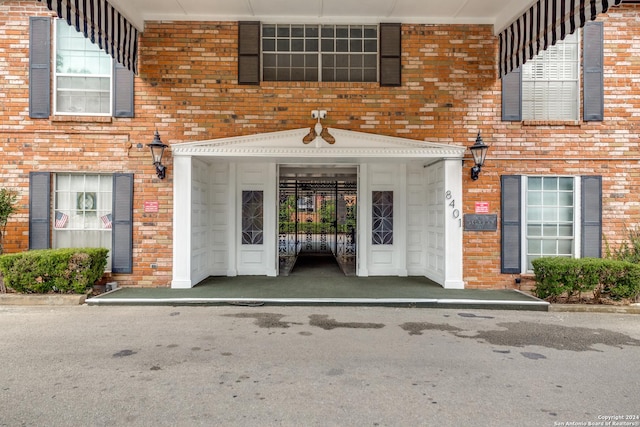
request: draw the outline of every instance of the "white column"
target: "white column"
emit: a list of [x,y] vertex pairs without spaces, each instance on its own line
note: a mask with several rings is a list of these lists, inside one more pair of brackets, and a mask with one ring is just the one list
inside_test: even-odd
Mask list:
[[237,276],[237,261],[238,257],[237,253],[238,237],[241,230],[241,218],[238,217],[237,200],[238,187],[237,186],[237,170],[236,163],[229,163],[229,175],[228,208],[227,212],[228,218],[228,267],[227,276],[232,277]]
[[451,289],[464,289],[463,272],[463,234],[462,165],[461,159],[446,159],[444,163],[445,201],[445,211],[444,215],[445,219],[445,233],[444,288]]
[[401,277],[408,277],[407,262],[407,201],[407,165],[404,163],[397,168],[399,173],[397,186],[395,192],[396,196],[394,202],[394,256],[396,260],[397,275]]
[[277,276],[278,254],[277,248],[278,242],[278,230],[277,226],[278,214],[278,184],[277,167],[275,163],[271,163],[267,165],[266,180],[264,191],[264,229],[263,236],[264,236],[266,272],[266,276]]
[[367,163],[359,165],[357,196],[357,244],[356,248],[357,252],[357,276],[366,277],[369,275],[368,270],[368,261],[367,256],[371,239],[369,232],[371,228],[370,197],[370,192],[368,176],[369,172]]
[[191,184],[192,176],[192,158],[189,156],[175,156],[173,160],[173,264],[173,275],[171,285],[172,288],[189,288],[193,287],[191,275],[191,209],[192,197],[191,192],[192,188]]

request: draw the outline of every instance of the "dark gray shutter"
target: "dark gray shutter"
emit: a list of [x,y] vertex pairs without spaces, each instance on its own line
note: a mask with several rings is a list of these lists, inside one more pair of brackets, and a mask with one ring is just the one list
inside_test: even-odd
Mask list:
[[134,73],[122,65],[113,60],[113,117],[126,117],[130,118],[134,117]]
[[51,188],[50,186],[51,180],[49,172],[30,172],[29,177],[29,249],[48,249],[50,246],[50,202]]
[[502,85],[502,121],[522,121],[522,95],[521,66],[508,74],[502,77],[501,81]]
[[50,114],[50,96],[51,32],[50,18],[46,17],[30,17],[29,50],[29,114],[31,118],[49,118]]
[[581,196],[582,200],[581,219],[581,236],[582,240],[581,257],[593,257],[600,258],[602,255],[602,176],[583,176],[581,179]]
[[584,44],[583,53],[583,81],[584,86],[583,103],[584,121],[602,121],[604,118],[604,98],[603,63],[604,59],[603,46],[603,22],[588,22],[583,29]]
[[521,272],[521,176],[517,175],[506,175],[501,177],[501,272],[507,274],[517,274]]
[[381,23],[379,28],[380,62],[380,86],[401,86],[401,24],[397,23]]
[[112,227],[112,272],[117,273],[132,273],[133,239],[133,201],[134,179],[133,174],[127,173],[116,173],[113,177]]
[[238,51],[238,84],[249,84],[258,85],[260,82],[260,46],[261,40],[260,33],[261,29],[260,22],[250,22],[245,21],[239,22]]

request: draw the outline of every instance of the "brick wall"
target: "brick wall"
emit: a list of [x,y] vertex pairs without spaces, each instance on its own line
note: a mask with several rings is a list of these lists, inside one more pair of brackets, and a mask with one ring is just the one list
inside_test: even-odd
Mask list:
[[[168,285],[172,277],[172,170],[170,153],[166,158],[168,173],[164,182],[157,179],[145,144],[151,142],[155,128],[167,144],[298,128],[312,125],[310,110],[320,108],[328,110],[327,124],[332,127],[470,147],[479,131],[490,148],[487,162],[478,181],[469,179],[470,161],[464,167],[464,213],[473,213],[475,201],[489,202],[490,212],[500,214],[499,183],[502,174],[603,174],[603,231],[610,244],[615,245],[625,236],[625,228],[639,223],[639,192],[640,154],[638,150],[640,105],[639,72],[640,24],[637,20],[638,6],[631,5],[613,9],[605,25],[605,122],[549,123],[514,123],[501,121],[500,81],[497,77],[497,41],[490,26],[456,25],[403,25],[403,86],[385,89],[374,83],[263,83],[259,86],[237,86],[237,23],[217,22],[148,22],[140,40],[139,75],[136,79],[136,117],[132,119],[110,118],[55,117],[37,121],[28,117],[28,16],[52,14],[35,1],[4,1],[0,5],[0,179],[3,185],[21,190],[20,213],[12,217],[7,232],[6,251],[26,250],[28,242],[28,172],[33,171],[135,172],[134,239],[134,274],[115,277],[124,285],[153,286]],[[464,279],[470,287],[513,287],[515,276],[500,274],[500,232],[464,232]],[[144,213],[143,200],[159,200],[159,213]]]

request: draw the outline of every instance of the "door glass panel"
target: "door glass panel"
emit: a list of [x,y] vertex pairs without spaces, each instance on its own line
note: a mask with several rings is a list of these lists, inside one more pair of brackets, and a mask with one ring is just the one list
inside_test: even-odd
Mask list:
[[372,245],[388,245],[393,244],[393,191],[372,191]]
[[263,244],[263,191],[242,191],[242,244]]

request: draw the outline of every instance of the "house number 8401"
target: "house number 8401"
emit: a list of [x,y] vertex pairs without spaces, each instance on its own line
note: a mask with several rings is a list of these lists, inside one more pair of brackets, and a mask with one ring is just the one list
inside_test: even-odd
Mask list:
[[459,227],[462,227],[462,218],[460,218],[460,213],[459,209],[455,206],[456,204],[451,191],[447,190],[445,194],[445,198],[449,206],[452,210],[451,211],[452,216],[454,219],[458,219]]

